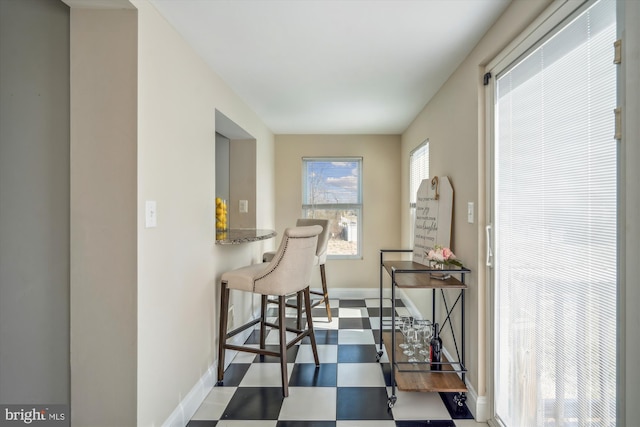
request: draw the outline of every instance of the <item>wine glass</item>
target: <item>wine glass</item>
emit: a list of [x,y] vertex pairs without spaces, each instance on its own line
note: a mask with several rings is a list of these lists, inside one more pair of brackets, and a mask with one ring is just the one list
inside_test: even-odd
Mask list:
[[415,355],[414,346],[418,339],[418,330],[412,327],[407,330],[406,336],[408,347],[402,352],[409,357],[409,362],[417,362],[417,359],[413,357]]
[[412,348],[415,355],[408,357],[408,362],[412,363],[416,363],[420,362],[418,349],[422,348],[422,332],[418,329],[414,329],[415,333],[410,337],[410,341],[412,344]]
[[407,331],[413,327],[413,320],[411,317],[407,316],[403,316],[401,317],[400,326],[403,337],[403,343],[399,344],[399,347],[404,350],[405,350],[410,346],[407,342]]
[[418,332],[418,339],[414,346],[416,350],[417,349],[423,349],[423,338],[426,331],[427,325],[428,327],[427,320],[424,320],[420,319],[422,320],[415,320],[414,323],[414,327]]
[[424,346],[419,352],[420,355],[425,356],[425,361],[430,363],[430,356],[429,358],[430,353],[429,349],[431,340],[433,336],[433,326],[432,322],[428,320],[424,320],[422,324],[422,335]]

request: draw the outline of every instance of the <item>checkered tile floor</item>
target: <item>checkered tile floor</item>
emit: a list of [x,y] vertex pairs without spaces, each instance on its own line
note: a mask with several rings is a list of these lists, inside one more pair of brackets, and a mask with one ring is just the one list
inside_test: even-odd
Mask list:
[[[321,367],[316,368],[308,338],[288,351],[289,369],[289,397],[282,398],[279,359],[239,352],[225,372],[223,385],[214,387],[190,421],[188,427],[373,427],[472,427],[487,426],[475,422],[466,408],[455,413],[451,400],[454,394],[436,393],[407,393],[396,390],[397,401],[393,409],[388,409],[387,401],[390,390],[390,366],[386,353],[378,362],[375,355],[378,349],[380,304],[378,299],[343,299],[330,301],[333,320],[329,323],[323,304],[313,309],[314,325]],[[277,350],[277,331],[271,331],[267,337],[267,344]],[[399,300],[396,306],[397,315],[410,314]],[[258,336],[255,330],[246,343],[258,347]],[[385,300],[383,310],[385,316],[391,316],[391,300]],[[287,315],[293,323],[295,314],[292,309]],[[275,304],[268,314],[275,316]]]

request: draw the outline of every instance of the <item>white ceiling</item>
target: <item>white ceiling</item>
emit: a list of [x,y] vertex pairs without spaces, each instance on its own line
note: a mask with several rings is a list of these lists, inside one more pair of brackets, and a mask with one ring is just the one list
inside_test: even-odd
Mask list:
[[275,134],[344,133],[401,134],[472,49],[506,7],[511,0],[150,0],[154,5],[211,67],[261,118]]

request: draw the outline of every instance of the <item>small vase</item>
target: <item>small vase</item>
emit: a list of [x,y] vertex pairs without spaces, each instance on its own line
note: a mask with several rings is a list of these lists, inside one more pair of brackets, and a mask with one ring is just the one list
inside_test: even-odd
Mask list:
[[434,270],[443,270],[444,268],[444,263],[432,261],[431,263],[430,261],[430,268]]
[[[429,277],[440,280],[445,280],[451,277],[450,274],[446,273],[431,273]],[[440,262],[432,262],[430,266],[432,270],[444,270],[448,268],[444,263]]]

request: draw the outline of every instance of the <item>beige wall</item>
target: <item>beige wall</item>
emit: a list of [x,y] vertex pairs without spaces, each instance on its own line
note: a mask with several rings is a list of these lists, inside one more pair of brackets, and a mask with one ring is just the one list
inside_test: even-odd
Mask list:
[[92,10],[71,8],[71,326],[71,420],[73,425],[86,426],[134,425],[136,421],[136,352],[137,324],[136,253],[137,249],[136,226],[136,160],[137,21],[135,10]]
[[[483,88],[482,81],[484,66],[536,18],[550,1],[524,1],[516,0],[508,8],[402,135],[402,232],[403,244],[408,244],[409,235],[408,188],[408,161],[410,151],[428,138],[430,142],[430,175],[448,175],[454,189],[452,248],[456,254],[472,271],[467,280],[469,288],[466,294],[466,363],[468,371],[468,379],[486,410],[488,354],[486,296],[484,263],[485,189],[484,164],[485,159],[484,144]],[[429,300],[422,299],[416,294],[409,293],[422,312],[430,313]],[[467,202],[474,202],[476,209],[476,220],[474,224],[467,224]]]
[[0,403],[5,404],[49,403],[68,404],[70,391],[69,360],[69,109],[60,107],[69,105],[69,8],[62,3],[45,0],[2,0],[0,4],[0,309]]
[[[231,184],[230,189],[230,194],[228,203],[229,221],[231,228],[256,228],[256,141],[252,139],[246,140],[232,139],[230,142],[230,157],[229,179]],[[240,200],[246,200],[248,204],[247,212],[240,213],[239,208],[239,204]]]
[[623,137],[620,150],[620,170],[624,183],[620,193],[621,197],[619,217],[621,224],[620,243],[627,256],[619,261],[621,269],[621,286],[618,295],[619,324],[618,329],[619,344],[618,351],[618,426],[633,426],[640,417],[640,368],[638,362],[640,358],[640,334],[638,330],[640,326],[640,288],[637,281],[640,276],[640,194],[637,187],[640,177],[640,120],[640,73],[640,28],[637,24],[640,19],[640,2],[633,0],[618,0],[618,13],[623,42],[623,60],[621,66],[620,78],[624,85],[620,95],[620,104],[623,110]]
[[[276,228],[280,234],[287,227],[293,225],[302,214],[302,157],[325,156],[361,156],[363,160],[363,233],[362,240],[363,260],[327,260],[327,280],[331,296],[331,289],[342,288],[378,288],[379,278],[379,249],[384,248],[396,248],[400,245],[399,234],[400,194],[398,190],[400,185],[400,137],[391,135],[277,135],[275,144],[276,216]],[[312,287],[319,287],[319,274],[313,276]]]

